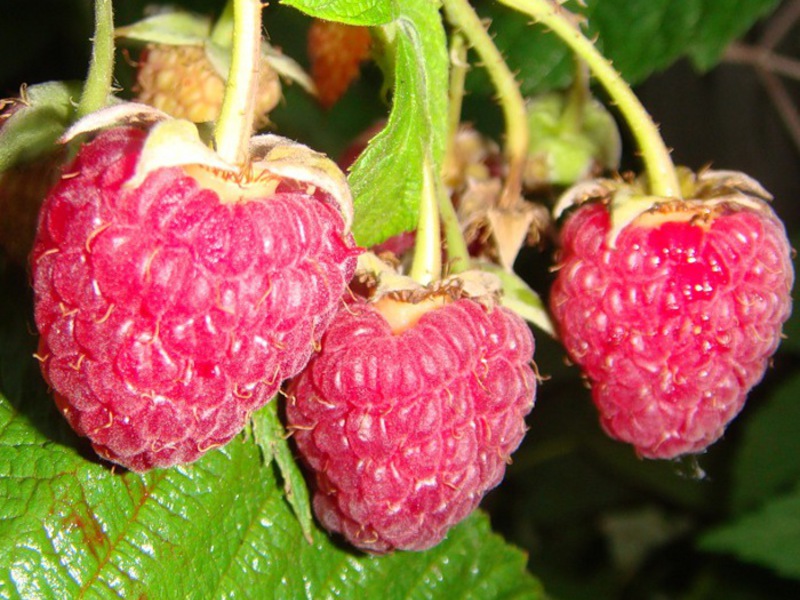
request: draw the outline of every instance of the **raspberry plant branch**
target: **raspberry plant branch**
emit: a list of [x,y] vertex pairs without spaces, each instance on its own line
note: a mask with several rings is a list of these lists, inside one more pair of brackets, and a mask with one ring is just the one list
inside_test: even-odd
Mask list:
[[259,66],[261,35],[261,14],[262,6],[260,0],[233,0],[233,45],[230,71],[228,75],[223,102],[214,132],[214,139],[217,153],[226,161],[232,164],[242,165],[246,162],[249,139],[252,133],[255,113],[257,75]]
[[478,54],[496,90],[504,115],[506,136],[504,148],[508,164],[508,172],[499,203],[501,207],[512,208],[520,196],[523,170],[527,159],[528,145],[528,133],[525,103],[516,80],[477,14],[466,0],[444,0],[443,4],[448,20],[463,33],[465,37]]
[[95,20],[92,53],[87,78],[77,109],[76,118],[85,116],[104,107],[111,92],[114,66],[114,36],[113,9],[111,0],[95,0],[94,8]]
[[649,181],[650,193],[657,196],[681,198],[680,184],[669,151],[651,117],[620,74],[585,35],[567,10],[552,0],[498,0],[503,4],[529,15],[550,29],[580,57],[584,60],[595,77],[599,80],[619,109],[637,141]]

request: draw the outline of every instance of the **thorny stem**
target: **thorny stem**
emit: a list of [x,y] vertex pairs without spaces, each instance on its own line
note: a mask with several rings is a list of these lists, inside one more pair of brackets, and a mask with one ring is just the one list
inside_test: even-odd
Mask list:
[[657,126],[628,85],[607,59],[598,51],[594,45],[583,33],[578,25],[570,18],[571,14],[554,0],[498,0],[503,4],[529,15],[549,28],[579,56],[586,62],[593,74],[605,88],[618,107],[638,143],[650,184],[650,193],[656,196],[681,198],[679,181],[667,147],[660,135]]
[[113,10],[111,0],[95,0],[94,10],[95,14],[95,26],[91,59],[86,82],[77,109],[77,118],[83,117],[95,111],[105,107],[112,89],[112,83],[114,64],[114,35]]
[[252,133],[255,110],[256,86],[260,56],[261,30],[261,14],[262,6],[260,0],[233,0],[233,41],[231,65],[227,80],[223,102],[214,132],[214,138],[217,152],[223,160],[232,164],[243,165],[247,162],[249,140]]
[[423,181],[422,198],[416,236],[413,260],[409,275],[415,282],[426,285],[441,277],[441,233],[439,215],[438,184],[440,177],[434,172],[431,162],[428,158],[423,164]]
[[528,132],[525,102],[515,78],[478,16],[467,0],[443,0],[444,9],[449,21],[462,32],[479,56],[496,90],[504,114],[506,135],[504,148],[508,165],[508,172],[499,204],[503,208],[511,208],[520,198],[522,177],[528,150]]
[[[467,60],[467,49],[463,35],[458,32],[452,34],[450,56],[449,107],[448,133],[446,155],[442,164],[447,165],[453,164],[454,159],[456,140],[460,126],[462,102],[468,65]],[[460,224],[451,200],[443,186],[439,186],[438,191],[439,210],[442,225],[444,232],[450,272],[460,272],[469,268],[469,253]]]

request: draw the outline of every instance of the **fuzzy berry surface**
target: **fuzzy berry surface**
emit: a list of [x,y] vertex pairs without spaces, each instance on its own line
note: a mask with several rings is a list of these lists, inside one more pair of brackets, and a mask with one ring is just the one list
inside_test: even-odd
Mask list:
[[632,444],[640,456],[663,459],[700,452],[723,435],[728,423],[741,411],[749,390],[763,378],[770,358],[780,343],[782,325],[791,313],[790,291],[794,280],[790,248],[783,225],[766,204],[763,211],[729,203],[709,219],[667,217],[657,224],[636,220],[622,229],[611,248],[608,242],[610,220],[608,208],[595,202],[579,207],[566,221],[561,236],[560,269],[551,291],[550,304],[564,347],[587,376],[603,427],[611,437]]
[[450,528],[474,511],[484,494],[502,480],[511,453],[519,446],[526,430],[525,418],[534,404],[536,381],[532,367],[534,340],[525,322],[505,308],[488,309],[472,299],[464,298],[424,314],[414,326],[397,335],[374,305],[359,301],[342,308],[322,340],[322,349],[288,388],[287,421],[302,458],[315,477],[313,505],[316,516],[327,530],[339,533],[354,546],[373,553],[430,548],[443,539]]
[[100,456],[137,471],[194,461],[209,449],[225,444],[243,428],[250,413],[269,401],[283,381],[303,368],[334,314],[355,266],[355,247],[336,208],[321,192],[310,197],[302,184],[283,180],[272,195],[244,201],[222,201],[216,192],[203,188],[181,168],[157,168],[138,187],[128,185],[146,134],[137,128],[120,127],[101,132],[82,149],[44,202],[32,257],[36,323],[41,336],[38,354],[45,379],[53,389],[57,405],[78,434],[88,437]]

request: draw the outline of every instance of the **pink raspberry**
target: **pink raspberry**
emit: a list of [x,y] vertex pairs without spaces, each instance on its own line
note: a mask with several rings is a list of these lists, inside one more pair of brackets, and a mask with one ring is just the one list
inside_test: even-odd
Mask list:
[[697,200],[662,204],[642,214],[621,229],[611,243],[609,208],[601,203],[585,203],[566,220],[561,236],[560,270],[551,291],[550,305],[566,350],[588,378],[604,429],[612,437],[632,444],[641,457],[668,458],[702,451],[722,436],[728,423],[741,411],[749,390],[763,378],[771,356],[779,345],[782,325],[791,313],[790,292],[794,278],[789,245],[783,225],[765,202],[740,195],[712,204]]
[[243,428],[250,414],[273,397],[283,380],[302,370],[333,316],[355,267],[357,251],[341,215],[327,193],[288,178],[273,179],[269,191],[244,197],[243,181],[229,182],[213,171],[175,167],[155,169],[139,184],[130,183],[147,133],[131,126],[104,130],[83,147],[43,204],[32,260],[36,323],[41,335],[38,355],[45,378],[54,391],[56,402],[76,432],[89,438],[99,455],[136,471],[194,461],[209,449],[226,443]]
[[500,483],[511,454],[519,446],[526,429],[524,419],[534,404],[536,381],[531,364],[535,341],[524,321],[503,307],[488,308],[472,298],[462,298],[433,308],[394,301],[395,307],[356,301],[341,308],[322,341],[322,349],[288,388],[287,419],[301,456],[315,477],[314,510],[323,527],[343,535],[351,544],[373,553],[430,548],[443,539],[449,529],[473,511],[486,492]]

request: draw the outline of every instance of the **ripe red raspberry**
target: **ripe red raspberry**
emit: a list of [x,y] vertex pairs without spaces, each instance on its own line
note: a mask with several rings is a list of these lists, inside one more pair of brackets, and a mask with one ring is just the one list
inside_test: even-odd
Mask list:
[[43,375],[54,391],[56,402],[76,432],[89,438],[99,455],[137,471],[194,461],[209,449],[226,443],[243,428],[250,414],[275,395],[282,380],[302,370],[333,316],[356,264],[354,243],[333,195],[305,181],[281,176],[254,161],[249,179],[229,180],[199,165],[155,168],[139,183],[132,179],[146,134],[133,126],[104,130],[83,147],[43,204],[32,260],[36,323],[41,335],[39,354]]
[[396,550],[423,550],[440,542],[450,528],[472,512],[487,491],[500,483],[511,453],[518,447],[525,433],[525,417],[533,405],[537,383],[531,365],[534,340],[524,321],[503,307],[488,308],[471,297],[445,301],[435,297],[417,305],[384,299],[372,304],[359,300],[341,308],[322,341],[322,350],[288,387],[287,420],[302,458],[315,475],[314,510],[323,527],[343,535],[353,545],[376,554]]
[[590,202],[579,207],[566,221],[561,236],[560,269],[551,291],[550,305],[569,357],[581,367],[591,385],[593,399],[599,409],[602,426],[611,437],[631,443],[639,455],[650,458],[668,458],[700,452],[723,435],[727,425],[743,407],[748,391],[760,381],[780,341],[781,328],[791,312],[790,291],[794,277],[785,229],[770,207],[760,199],[723,188],[727,195],[720,197],[712,190],[713,201],[694,200],[659,203],[632,220],[611,239],[611,219],[607,205]]
[[371,36],[368,28],[315,19],[308,30],[307,46],[311,69],[311,75],[317,89],[318,100],[323,107],[329,108],[335,104],[358,76],[361,63],[369,56]]

